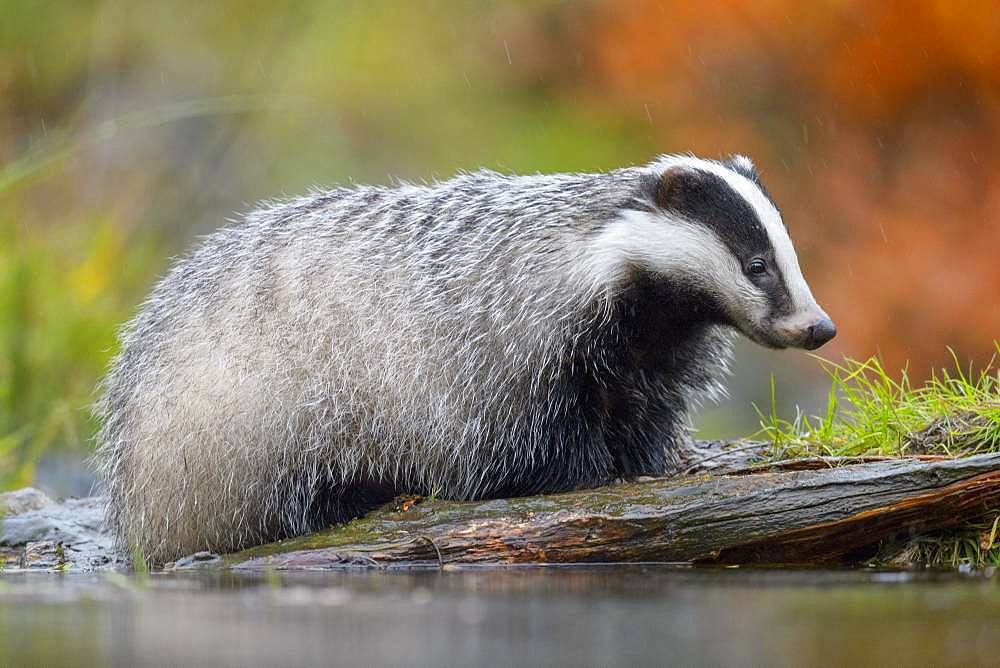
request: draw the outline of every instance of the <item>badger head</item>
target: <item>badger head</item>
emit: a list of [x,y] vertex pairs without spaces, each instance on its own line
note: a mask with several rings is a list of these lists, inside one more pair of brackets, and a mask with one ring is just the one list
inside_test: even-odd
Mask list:
[[720,162],[681,156],[664,156],[650,166],[642,188],[641,204],[602,228],[595,240],[600,271],[623,275],[631,269],[650,273],[675,290],[685,291],[705,318],[734,327],[759,344],[774,348],[795,347],[814,350],[835,337],[835,324],[818,305],[802,275],[793,246],[779,211],[762,185],[752,162],[742,155]]

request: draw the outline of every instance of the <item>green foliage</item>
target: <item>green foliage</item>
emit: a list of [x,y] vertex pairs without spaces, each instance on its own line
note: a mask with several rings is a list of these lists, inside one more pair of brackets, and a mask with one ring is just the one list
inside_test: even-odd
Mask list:
[[34,466],[43,452],[52,447],[84,448],[94,428],[89,413],[94,387],[114,348],[116,327],[127,318],[160,264],[163,252],[152,233],[128,240],[113,219],[93,215],[83,225],[23,226],[16,206],[0,209],[0,313],[5,314],[0,320],[0,488],[30,483]]
[[862,362],[849,359],[840,364],[817,357],[832,381],[824,415],[810,417],[800,413],[791,421],[778,417],[773,385],[770,412],[765,414],[758,409],[761,427],[757,435],[773,442],[775,457],[887,455],[920,454],[965,455],[1000,450],[1000,368],[992,361],[979,371],[961,365],[953,352],[954,369],[935,371],[923,385],[913,386],[904,368],[897,379],[888,373],[876,357]]

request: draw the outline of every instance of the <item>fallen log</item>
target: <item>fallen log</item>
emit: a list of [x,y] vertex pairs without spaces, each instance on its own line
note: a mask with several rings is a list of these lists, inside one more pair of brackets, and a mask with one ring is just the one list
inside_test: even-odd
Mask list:
[[953,459],[934,457],[870,460],[850,464],[821,458],[780,463],[721,474],[645,480],[555,495],[473,502],[411,499],[386,506],[348,524],[314,534],[247,550],[213,562],[240,571],[336,569],[354,567],[406,568],[460,565],[558,564],[612,562],[679,562],[703,564],[843,565],[860,563],[874,555],[881,544],[971,523],[1000,511],[1000,453]]

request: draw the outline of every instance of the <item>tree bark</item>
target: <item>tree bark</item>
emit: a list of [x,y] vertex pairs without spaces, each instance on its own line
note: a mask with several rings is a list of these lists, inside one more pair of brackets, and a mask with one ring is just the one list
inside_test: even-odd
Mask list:
[[874,555],[884,543],[975,522],[1000,510],[1000,453],[953,459],[937,457],[798,460],[719,474],[703,474],[667,479],[651,479],[555,495],[473,502],[410,499],[396,502],[350,523],[318,533],[252,549],[222,558],[222,565],[237,570],[338,569],[352,567],[410,568],[461,565],[557,564],[611,562],[679,562],[704,564],[807,565],[843,565],[860,563]]

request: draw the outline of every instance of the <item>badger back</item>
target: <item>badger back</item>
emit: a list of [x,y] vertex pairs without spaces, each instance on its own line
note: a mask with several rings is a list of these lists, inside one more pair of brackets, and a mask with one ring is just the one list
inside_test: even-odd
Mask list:
[[567,349],[602,312],[592,306],[608,289],[580,269],[587,238],[634,199],[640,172],[627,170],[608,174],[510,177],[487,172],[465,175],[437,185],[335,190],[268,206],[250,215],[245,223],[220,230],[172,267],[122,333],[122,352],[112,364],[97,411],[102,420],[98,455],[112,498],[112,522],[130,518],[120,534],[191,534],[223,548],[273,536],[280,525],[299,527],[320,480],[389,479],[404,487],[436,489],[453,496],[474,496],[502,475],[510,461],[545,460],[538,436],[554,409],[549,393]]

